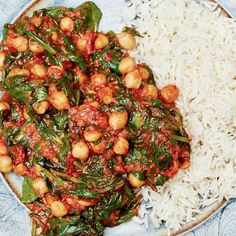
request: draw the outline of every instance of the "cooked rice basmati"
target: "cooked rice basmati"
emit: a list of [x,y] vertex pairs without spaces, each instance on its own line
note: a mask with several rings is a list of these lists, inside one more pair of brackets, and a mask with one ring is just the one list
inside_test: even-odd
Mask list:
[[195,219],[196,213],[200,213],[202,207],[207,206],[224,197],[231,197],[236,196],[236,141],[235,137],[236,117],[236,22],[232,19],[220,15],[220,10],[216,9],[216,5],[207,1],[203,1],[199,4],[190,0],[131,0],[124,16],[125,22],[129,25],[133,24],[144,37],[139,39],[138,50],[132,53],[150,66],[155,73],[158,87],[162,87],[170,83],[174,83],[180,88],[180,96],[177,102],[183,117],[185,127],[192,139],[191,144],[192,151],[191,156],[192,163],[188,170],[180,171],[174,179],[169,181],[162,187],[158,187],[158,193],[148,188],[142,189],[144,199],[138,217],[133,220],[139,223],[146,223],[150,221],[157,227],[164,221],[167,228],[178,229],[183,225]]

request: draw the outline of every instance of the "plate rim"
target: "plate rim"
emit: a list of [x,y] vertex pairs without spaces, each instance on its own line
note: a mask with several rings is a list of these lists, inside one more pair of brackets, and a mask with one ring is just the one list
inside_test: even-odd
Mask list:
[[[222,198],[217,200],[209,206],[207,207],[210,208],[210,209],[203,213],[196,217],[199,217],[193,221],[188,223],[183,226],[178,230],[172,231],[167,235],[172,236],[180,236],[185,234],[197,228],[202,225],[208,220],[215,215],[222,209],[226,206],[229,201],[229,200],[224,197]],[[7,188],[14,196],[19,203],[30,213],[30,211],[26,204],[24,204],[21,200],[21,194],[14,185],[11,179],[8,174],[4,174],[0,172],[0,176],[3,181],[4,184]],[[30,2],[23,7],[16,16],[12,19],[11,23],[13,23],[17,22],[24,16],[33,8],[38,4],[44,0],[30,0]],[[216,0],[207,0],[218,4],[216,9],[220,8],[224,16],[227,17],[231,18],[231,17],[228,12],[227,12],[220,6]],[[166,236],[166,233],[161,233],[157,235],[154,232],[149,234],[151,235],[162,236]],[[149,233],[148,233],[144,235],[148,235]],[[31,218],[30,216],[30,220],[32,221]]]

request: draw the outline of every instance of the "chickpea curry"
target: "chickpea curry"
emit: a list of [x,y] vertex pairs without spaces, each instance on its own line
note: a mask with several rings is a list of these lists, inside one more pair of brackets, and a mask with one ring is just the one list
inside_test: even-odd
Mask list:
[[134,28],[126,27],[118,35],[111,31],[106,33],[97,31],[102,14],[98,7],[92,2],[86,2],[76,8],[52,7],[35,11],[32,17],[25,17],[13,24],[5,24],[4,29],[2,47],[0,53],[0,67],[2,74],[0,85],[3,95],[0,102],[0,172],[5,173],[13,171],[23,177],[22,200],[31,211],[33,222],[33,235],[51,236],[56,235],[102,235],[105,227],[118,225],[129,220],[138,213],[141,197],[138,190],[143,186],[149,186],[157,192],[157,185],[162,185],[177,174],[178,170],[187,168],[190,163],[190,153],[189,138],[183,127],[181,115],[174,103],[180,92],[175,85],[168,85],[161,89],[157,88],[152,71],[146,64],[137,62],[128,52],[136,47],[136,36],[141,36]]

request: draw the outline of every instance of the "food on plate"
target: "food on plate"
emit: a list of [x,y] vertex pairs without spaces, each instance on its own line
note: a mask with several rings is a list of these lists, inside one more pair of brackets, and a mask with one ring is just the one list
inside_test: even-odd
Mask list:
[[157,84],[163,88],[169,84],[174,84],[181,90],[177,105],[183,116],[183,122],[191,137],[191,167],[186,171],[181,171],[172,181],[168,181],[164,186],[159,186],[157,193],[149,188],[142,188],[143,200],[139,210],[139,216],[132,219],[136,222],[142,224],[147,228],[158,227],[164,223],[176,235],[176,230],[189,228],[197,224],[212,213],[212,207],[207,208],[214,203],[213,207],[218,206],[226,199],[235,197],[236,179],[235,159],[236,155],[235,135],[236,119],[236,82],[235,78],[236,72],[236,24],[234,19],[223,16],[216,1],[202,0],[203,1],[185,0],[179,1],[171,0],[139,1],[130,0],[126,9],[123,13],[124,22],[128,25],[134,25],[143,37],[137,39],[138,49],[129,53],[131,57],[139,58],[147,63],[154,72]]
[[13,170],[24,178],[22,192],[22,200],[29,208],[38,229],[34,234],[47,235],[101,235],[106,226],[114,226],[127,221],[137,214],[142,196],[137,191],[143,186],[148,186],[157,191],[157,186],[162,185],[177,174],[178,170],[187,168],[190,164],[190,153],[189,138],[183,127],[181,115],[175,105],[180,90],[173,84],[167,85],[161,89],[157,88],[152,71],[146,64],[138,62],[135,58],[130,56],[127,51],[136,48],[136,39],[133,34],[134,29],[127,27],[119,35],[111,31],[107,33],[97,31],[102,14],[98,7],[93,2],[86,2],[76,8],[51,7],[35,11],[32,17],[25,17],[13,24],[6,24],[4,28],[3,43],[0,58],[3,79],[0,84],[3,95],[0,102],[1,122],[0,159],[0,172],[7,173]]

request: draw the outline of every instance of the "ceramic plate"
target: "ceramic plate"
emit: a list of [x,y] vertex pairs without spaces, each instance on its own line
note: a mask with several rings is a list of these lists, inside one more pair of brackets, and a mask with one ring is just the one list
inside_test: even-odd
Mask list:
[[[116,32],[120,32],[124,24],[122,21],[121,13],[125,7],[125,0],[93,0],[100,8],[102,10],[103,16],[100,26],[100,30],[105,32],[111,30],[111,29]],[[124,235],[129,236],[148,235],[163,236],[168,234],[165,228],[156,228],[152,227],[147,231],[144,226],[130,221],[119,226],[111,228],[106,228],[105,235],[113,236]],[[75,7],[85,1],[79,0],[33,0],[16,16],[13,22],[17,20],[25,15],[31,15],[33,11],[38,9],[57,5]],[[179,231],[171,232],[171,235],[180,235],[192,230],[207,220],[211,216],[219,211],[226,203],[226,199],[216,201],[216,202],[209,207],[203,209],[201,214],[196,217],[196,220],[183,226]],[[13,173],[2,175],[10,191],[12,191],[22,205],[20,201],[21,194],[22,178]],[[26,221],[30,225],[29,217]],[[30,235],[30,226],[28,230],[28,235]]]

